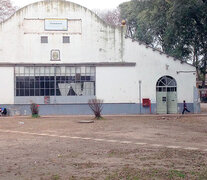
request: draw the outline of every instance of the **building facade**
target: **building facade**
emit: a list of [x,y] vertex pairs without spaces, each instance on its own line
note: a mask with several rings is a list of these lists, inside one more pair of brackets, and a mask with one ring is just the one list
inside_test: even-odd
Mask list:
[[178,113],[182,111],[182,103],[184,99],[187,103],[190,110],[195,113],[199,111],[196,84],[196,70],[193,66],[166,55],[159,51],[151,48],[140,42],[135,41],[125,36],[125,27],[112,27],[104,22],[91,11],[79,5],[65,1],[51,0],[34,3],[19,10],[8,20],[0,24],[0,74],[1,78],[0,89],[0,106],[4,106],[8,108],[11,115],[15,114],[19,114],[23,115],[30,114],[29,106],[32,101],[40,105],[40,113],[44,115],[51,114],[92,114],[87,104],[88,100],[95,98],[104,100],[103,114],[113,114],[168,113]]

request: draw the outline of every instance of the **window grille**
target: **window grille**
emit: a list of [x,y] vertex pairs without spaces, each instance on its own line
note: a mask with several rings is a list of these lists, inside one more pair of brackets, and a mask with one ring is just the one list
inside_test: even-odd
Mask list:
[[90,66],[84,67],[65,66],[49,67],[45,67],[29,66],[25,67],[21,66],[16,66],[15,69],[15,95],[18,96],[91,96],[95,95],[95,67]]

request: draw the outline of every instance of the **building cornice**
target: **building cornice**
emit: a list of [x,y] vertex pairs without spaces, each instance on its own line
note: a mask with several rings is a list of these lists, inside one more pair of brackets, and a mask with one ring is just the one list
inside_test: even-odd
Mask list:
[[24,66],[51,66],[49,67],[54,66],[88,66],[105,67],[121,67],[123,66],[132,67],[136,66],[136,63],[134,62],[99,62],[95,63],[88,62],[84,63],[0,63],[0,67],[7,67]]

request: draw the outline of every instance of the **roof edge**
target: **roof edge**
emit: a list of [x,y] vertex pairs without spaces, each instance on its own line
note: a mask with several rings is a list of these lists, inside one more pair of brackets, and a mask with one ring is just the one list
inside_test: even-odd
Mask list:
[[153,50],[154,51],[159,52],[162,56],[162,54],[167,56],[167,58],[171,57],[172,58],[176,61],[176,60],[180,61],[181,65],[182,64],[184,63],[194,67],[197,67],[195,66],[194,65],[180,59],[174,57],[156,48],[154,48],[146,44],[145,42],[134,39],[129,36],[125,35],[126,40],[128,38],[132,40],[132,42],[137,42],[141,45],[145,45],[147,49],[148,48],[149,48]]
[[104,20],[99,17],[96,13],[89,9],[84,6],[81,5],[70,1],[64,0],[48,0],[46,1],[42,0],[40,1],[36,1],[38,2],[31,3],[22,7],[16,11],[9,17],[1,22],[0,21],[0,25],[8,21],[14,16],[15,16],[15,14],[23,10],[23,9],[32,5],[34,5],[42,2],[46,3],[57,2],[61,2],[59,1],[64,2],[70,4],[72,4],[89,11],[90,12],[95,15],[97,19],[98,19],[107,26],[111,27],[112,28],[116,28],[121,30],[121,27],[119,26],[114,26],[105,22]]

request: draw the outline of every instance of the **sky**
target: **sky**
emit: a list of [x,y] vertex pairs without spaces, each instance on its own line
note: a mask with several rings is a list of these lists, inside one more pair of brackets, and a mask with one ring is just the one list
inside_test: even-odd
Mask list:
[[[93,9],[102,9],[100,10],[109,9],[115,9],[117,6],[123,2],[127,1],[129,0],[100,0],[102,1],[98,0],[70,0],[70,1],[81,5],[87,7],[87,8],[92,10]],[[12,3],[16,6],[20,7],[20,8],[24,6],[38,1],[39,0],[11,0]]]

